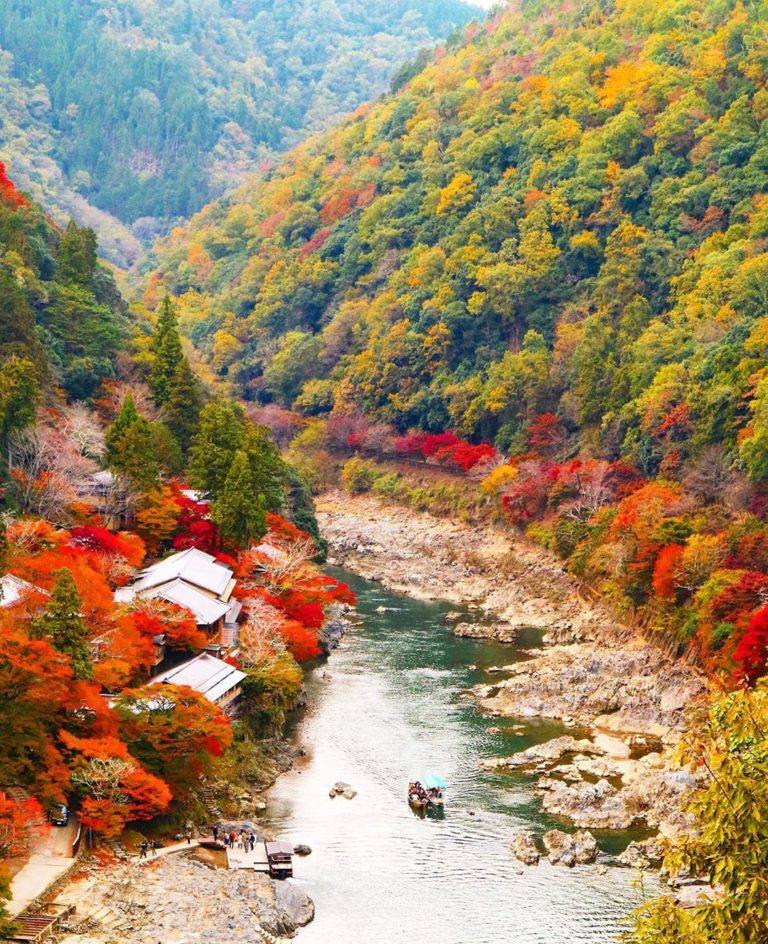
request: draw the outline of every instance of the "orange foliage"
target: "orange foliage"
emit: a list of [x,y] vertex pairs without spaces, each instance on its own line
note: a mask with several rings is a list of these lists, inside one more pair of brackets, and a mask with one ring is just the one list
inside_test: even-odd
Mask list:
[[0,730],[0,755],[3,759],[4,779],[12,782],[37,781],[43,795],[54,797],[62,795],[62,785],[68,780],[68,769],[62,769],[61,759],[52,743],[55,733],[62,723],[71,694],[73,673],[67,658],[44,640],[31,640],[15,629],[6,629],[0,636],[0,710],[3,720]]
[[14,184],[7,175],[5,163],[0,162],[0,199],[6,204],[14,208],[17,208],[29,205],[28,201],[21,195]]
[[198,626],[193,616],[185,609],[166,601],[156,599],[154,600],[142,600],[139,608],[132,613],[137,629],[148,637],[164,634],[169,645],[175,648],[183,650],[200,651],[208,642],[206,635]]
[[220,709],[192,688],[165,684],[123,691],[117,702],[116,709],[120,722],[120,731],[132,754],[140,760],[147,769],[161,773],[176,796],[192,787],[209,768],[213,758],[220,756],[232,742],[232,729],[228,718]]
[[69,539],[69,532],[56,528],[48,522],[41,519],[29,518],[22,518],[11,521],[7,528],[7,536],[11,551],[11,555],[39,553],[44,550],[56,547],[65,542]]
[[664,548],[659,554],[655,562],[652,581],[653,588],[660,597],[670,599],[675,597],[678,589],[675,584],[675,573],[677,572],[684,549],[681,545],[673,544]]
[[43,811],[38,801],[32,798],[17,801],[7,796],[0,790],[0,858],[6,858],[22,854],[27,850],[33,837],[46,827]]
[[[154,647],[151,640],[156,633],[147,634],[137,618],[139,614],[132,612],[118,617],[112,629],[106,634],[100,647],[98,660],[94,666],[94,677],[97,682],[109,691],[118,690],[133,681],[139,673],[148,671],[152,666],[154,658]],[[163,632],[162,627],[157,632]]]
[[181,511],[171,488],[163,486],[150,492],[143,497],[141,506],[136,515],[136,528],[148,547],[153,553],[157,551],[163,542],[171,538],[176,531]]
[[623,531],[632,531],[638,526],[650,526],[665,514],[680,499],[680,488],[676,485],[657,482],[648,482],[623,499],[618,506],[616,518],[612,526],[612,533],[617,534]]
[[69,546],[65,546],[54,550],[46,550],[35,556],[28,556],[15,561],[12,568],[13,573],[46,590],[50,591],[55,583],[54,573],[63,567],[70,571],[82,600],[82,616],[91,624],[101,624],[112,613],[114,606],[113,594],[107,582],[102,575],[98,555]]
[[318,657],[321,653],[316,632],[294,619],[285,619],[279,627],[279,633],[283,638],[288,649],[298,662],[308,661]]

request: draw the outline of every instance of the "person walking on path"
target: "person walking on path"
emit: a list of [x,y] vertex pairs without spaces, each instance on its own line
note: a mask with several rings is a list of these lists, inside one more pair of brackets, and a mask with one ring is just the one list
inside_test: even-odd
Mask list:
[[186,829],[186,838],[187,844],[191,844],[192,836],[192,829],[191,825],[188,825]]
[[153,857],[157,857],[157,851],[159,847],[159,844],[157,840],[153,839],[151,843],[152,853],[153,851]]
[[235,830],[231,831],[229,835],[230,843],[230,847],[234,849],[235,847],[236,839],[236,835]]
[[147,859],[147,853],[149,845],[145,838],[140,845],[139,850],[139,859]]
[[212,833],[214,841],[218,841],[219,832],[219,828],[218,825],[214,825],[212,831]]
[[248,838],[251,853],[253,853],[255,845],[255,836],[252,832]]

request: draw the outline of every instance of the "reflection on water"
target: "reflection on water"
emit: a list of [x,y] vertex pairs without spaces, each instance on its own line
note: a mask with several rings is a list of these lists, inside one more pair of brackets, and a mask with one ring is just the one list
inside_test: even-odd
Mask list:
[[[557,825],[541,813],[530,777],[511,774],[482,775],[476,768],[480,757],[506,755],[563,732],[559,725],[542,722],[521,726],[511,720],[482,718],[460,695],[464,689],[485,677],[483,669],[526,657],[509,646],[452,636],[444,621],[449,605],[420,603],[388,593],[378,586],[342,573],[358,593],[363,626],[346,637],[342,649],[310,680],[310,706],[296,733],[308,753],[297,768],[280,779],[270,794],[270,816],[283,837],[312,846],[312,856],[295,861],[296,880],[316,900],[317,918],[299,937],[304,944],[494,944],[501,941],[517,944],[601,944],[615,939],[622,917],[642,901],[632,871],[615,868],[600,876],[593,865],[570,870],[543,864],[526,870],[508,851],[509,836],[524,825],[541,830]],[[449,783],[444,817],[414,815],[406,801],[407,782],[435,772]],[[338,780],[349,782],[359,793],[355,800],[328,797],[329,788]],[[536,645],[533,633],[523,645]]]

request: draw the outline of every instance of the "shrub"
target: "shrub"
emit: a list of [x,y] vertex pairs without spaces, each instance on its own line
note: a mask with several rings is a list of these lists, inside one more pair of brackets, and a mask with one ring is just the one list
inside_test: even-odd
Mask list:
[[342,471],[341,478],[343,488],[352,495],[361,494],[370,491],[376,479],[380,474],[373,464],[361,459],[354,457],[345,463]]

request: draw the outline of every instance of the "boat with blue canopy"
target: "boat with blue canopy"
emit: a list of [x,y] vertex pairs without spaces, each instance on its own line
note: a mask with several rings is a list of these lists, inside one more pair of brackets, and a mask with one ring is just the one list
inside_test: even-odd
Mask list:
[[408,786],[408,802],[414,808],[418,809],[443,807],[444,803],[444,792],[447,788],[445,781],[440,777],[434,774],[429,774],[424,779],[410,782]]

